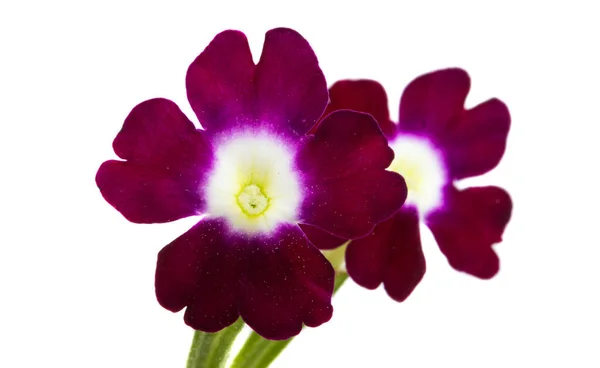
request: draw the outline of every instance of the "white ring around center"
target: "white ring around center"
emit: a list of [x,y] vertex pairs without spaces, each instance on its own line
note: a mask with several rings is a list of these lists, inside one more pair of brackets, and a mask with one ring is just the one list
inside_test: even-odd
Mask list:
[[[239,134],[222,142],[216,150],[215,161],[205,188],[200,188],[206,199],[208,216],[225,218],[233,230],[246,233],[270,232],[283,222],[296,222],[298,209],[302,199],[301,187],[299,177],[293,168],[293,154],[285,143],[267,134]],[[255,192],[265,196],[266,210],[255,212],[247,207],[257,201],[261,206],[265,205],[262,198],[249,198]]]

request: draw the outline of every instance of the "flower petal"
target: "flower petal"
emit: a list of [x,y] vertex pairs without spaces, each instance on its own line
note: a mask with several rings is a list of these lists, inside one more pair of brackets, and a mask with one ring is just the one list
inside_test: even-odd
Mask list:
[[329,95],[330,101],[324,116],[334,111],[338,110],[347,109],[367,113],[373,116],[386,136],[393,137],[397,131],[397,127],[390,119],[387,96],[384,88],[378,82],[371,80],[342,80],[333,84],[329,90]]
[[318,227],[334,235],[348,239],[352,239],[368,234],[376,224],[391,216],[406,201],[407,189],[404,180],[399,174],[385,170],[393,159],[393,153],[377,124],[370,115],[341,109],[331,114],[322,121],[314,135],[306,137],[299,148],[295,163],[303,175],[305,190],[300,222]]
[[269,339],[286,339],[298,334],[301,330],[303,321],[307,326],[315,327],[329,320],[332,314],[331,298],[334,284],[334,271],[331,265],[326,259],[306,238],[297,226],[285,225],[280,228],[275,236],[252,240],[248,245],[246,275],[240,306],[240,312],[245,322],[258,333]]
[[371,234],[365,237],[352,241],[348,246],[346,253],[346,267],[351,278],[358,284],[369,289],[376,289],[382,282],[390,297],[399,302],[404,301],[412,292],[421,280],[426,270],[426,265],[420,242],[419,219],[415,209],[404,207],[389,219],[377,225]]
[[237,246],[228,242],[228,230],[222,221],[204,219],[184,234],[165,247],[159,252],[156,271],[155,284],[157,300],[166,309],[177,312],[187,306],[184,318],[186,323],[193,328],[207,332],[215,332],[233,323],[239,316],[237,304],[238,291],[243,262],[243,255]]
[[114,141],[113,147],[116,154],[127,161],[108,161],[101,165],[96,176],[96,182],[104,198],[130,221],[138,223],[149,223],[166,222],[197,214],[203,210],[204,202],[198,192],[198,188],[204,181],[212,162],[212,151],[202,135],[173,102],[165,99],[153,99],[141,103],[132,110]]
[[464,103],[470,88],[470,78],[464,70],[452,68],[437,71],[420,76],[413,80],[405,89],[401,97],[399,115],[399,127],[402,132],[409,133],[428,133],[435,137],[441,136],[447,132],[454,122],[464,112]]
[[197,215],[204,204],[196,190],[186,190],[186,183],[182,183],[176,176],[167,171],[120,161],[111,160],[103,163],[99,169],[96,178],[96,182],[104,198],[128,220],[135,223],[163,223],[173,221],[190,216]]
[[348,240],[336,236],[316,227],[310,225],[304,224],[299,224],[300,227],[309,241],[319,249],[325,250],[334,249],[340,246]]
[[452,135],[447,136],[443,143],[448,167],[453,177],[459,179],[481,175],[491,170],[498,165],[505,151],[510,124],[510,115],[508,109],[504,103],[497,99],[491,99],[467,111],[454,129]]
[[504,152],[510,124],[510,117],[507,107],[500,101],[494,98],[470,110],[465,110],[464,105],[470,86],[469,75],[462,69],[445,69],[418,77],[407,86],[401,98],[399,128],[402,132],[428,136],[441,148],[445,155],[449,171],[454,180],[482,174],[494,168],[500,160]]
[[331,299],[333,289],[334,271],[324,256],[308,242],[298,227],[294,225],[283,225],[271,236],[251,237],[230,231],[225,221],[218,219],[204,219],[185,234],[167,246],[159,253],[156,276],[156,293],[159,304],[175,313],[187,306],[184,318],[187,324],[196,329],[208,332],[218,331],[234,322],[239,316],[258,333],[269,339],[287,339],[299,333],[303,323],[309,326],[317,326],[329,320],[332,314]]
[[327,85],[323,74],[318,64],[317,58],[309,44],[301,35],[291,29],[277,28],[267,32],[261,57],[256,69],[257,102],[259,107],[259,120],[264,124],[269,124],[274,131],[288,132],[292,131],[297,135],[301,136],[308,132],[322,114],[325,109],[328,99]]
[[218,34],[206,48],[194,61],[189,67],[186,78],[187,95],[193,109],[204,128],[211,134],[245,125],[255,124],[253,105],[255,97],[255,91],[253,82],[255,67],[246,36],[240,31],[229,30]]
[[454,188],[448,188],[445,198],[446,206],[426,217],[426,221],[438,243],[440,250],[444,253],[452,267],[480,278],[487,279],[492,277],[499,271],[499,260],[493,249],[492,245],[501,241],[503,232],[511,216],[512,208],[512,202],[507,192],[497,187],[491,186],[487,187],[475,187],[460,191]]

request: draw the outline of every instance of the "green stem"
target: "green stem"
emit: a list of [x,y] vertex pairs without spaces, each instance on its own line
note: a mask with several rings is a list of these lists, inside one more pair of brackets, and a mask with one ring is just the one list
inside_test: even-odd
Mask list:
[[347,279],[348,278],[348,274],[345,272],[341,272],[336,275],[334,283],[334,289],[333,294],[335,294],[338,290],[344,283]]
[[[281,352],[293,339],[283,340],[278,341],[265,339],[254,332],[252,332],[232,364],[231,368],[265,368],[269,366]],[[335,278],[333,294],[341,287],[348,277],[348,274],[344,272],[338,272]]]
[[243,320],[239,319],[228,327],[216,333],[207,333],[200,331],[195,331],[186,366],[188,368],[221,368],[225,366],[228,354],[235,339],[244,325]]

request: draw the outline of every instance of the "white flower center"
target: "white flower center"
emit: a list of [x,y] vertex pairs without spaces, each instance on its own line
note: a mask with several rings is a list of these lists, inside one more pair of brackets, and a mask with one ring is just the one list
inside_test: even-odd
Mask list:
[[207,204],[207,215],[215,217],[224,217],[234,230],[247,233],[270,232],[283,222],[296,222],[297,212],[302,196],[298,176],[293,169],[293,155],[282,142],[270,136],[249,134],[231,138],[220,145],[216,151],[216,160],[204,191]]
[[429,141],[423,138],[412,136],[400,136],[389,145],[394,150],[395,157],[389,168],[389,169],[399,173],[404,177],[408,188],[408,196],[405,204],[416,206],[421,216],[424,216],[432,210],[440,206],[443,201],[443,195],[442,191],[444,186],[447,182],[447,176],[444,167],[443,160],[438,150],[435,149]]

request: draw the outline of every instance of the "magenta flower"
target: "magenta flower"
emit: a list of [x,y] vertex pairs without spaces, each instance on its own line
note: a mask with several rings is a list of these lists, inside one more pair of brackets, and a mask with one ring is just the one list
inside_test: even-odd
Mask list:
[[[476,187],[460,190],[455,187],[454,181],[486,173],[498,164],[505,150],[510,124],[510,117],[507,107],[499,99],[491,99],[469,110],[465,110],[464,103],[470,88],[470,80],[467,73],[460,69],[446,69],[418,77],[407,86],[400,101],[399,123],[395,124],[390,120],[385,91],[377,82],[368,80],[336,82],[330,89],[331,102],[326,111],[349,109],[370,113],[379,123],[395,153],[395,158],[389,169],[404,175],[408,188],[408,197],[405,205],[388,220],[380,224],[366,237],[352,241],[346,250],[346,267],[353,280],[364,287],[373,289],[383,283],[388,294],[397,301],[405,300],[424,276],[426,266],[420,242],[419,222],[423,220],[431,230],[440,248],[453,268],[484,279],[493,277],[499,271],[499,260],[491,245],[501,241],[503,232],[511,216],[512,202],[507,192],[497,187]],[[324,250],[334,248],[346,240],[304,224],[303,229],[311,241]]]
[[334,271],[324,256],[307,239],[297,224],[302,222],[344,238],[355,238],[369,234],[377,223],[389,218],[403,203],[406,197],[406,186],[402,176],[385,170],[393,160],[393,153],[373,118],[367,114],[348,111],[335,112],[324,119],[314,134],[307,134],[322,114],[328,101],[326,82],[311,47],[298,33],[289,29],[275,29],[267,32],[260,61],[254,65],[245,34],[235,31],[226,31],[218,35],[189,67],[186,79],[188,99],[204,130],[198,130],[173,101],[153,99],[141,103],[131,111],[113,144],[115,152],[123,161],[110,160],[102,164],[95,179],[105,199],[130,221],[137,223],[163,223],[195,215],[204,215],[197,225],[162,249],[158,256],[155,284],[157,299],[164,308],[176,312],[186,308],[184,319],[189,326],[207,332],[217,331],[233,323],[239,316],[258,333],[269,339],[285,339],[299,333],[303,324],[317,326],[331,319]]

